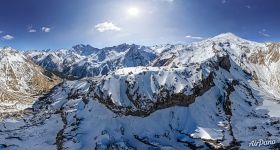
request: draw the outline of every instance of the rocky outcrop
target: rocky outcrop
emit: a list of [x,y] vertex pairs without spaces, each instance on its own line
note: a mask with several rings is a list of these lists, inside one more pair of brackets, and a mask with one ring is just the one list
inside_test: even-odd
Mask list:
[[[149,101],[148,101],[146,105],[143,106],[143,99],[140,98],[142,96],[132,95],[127,91],[127,93],[126,91],[127,96],[136,108],[132,108],[131,106],[127,107],[118,106],[113,103],[113,100],[108,97],[107,99],[103,99],[103,97],[96,94],[93,96],[107,107],[113,111],[118,114],[126,115],[139,116],[144,116],[142,117],[148,116],[154,112],[163,109],[175,106],[182,106],[186,107],[195,102],[195,100],[197,97],[202,95],[215,85],[213,81],[214,77],[214,73],[210,73],[210,75],[205,79],[204,79],[194,87],[191,91],[193,91],[191,95],[187,95],[183,93],[176,93],[170,94],[170,90],[164,89],[156,96],[159,99],[152,100],[155,102]],[[137,94],[137,90],[136,92],[133,94]],[[102,94],[104,92],[101,92],[101,96]],[[134,98],[132,97],[138,97],[138,98]]]
[[218,62],[220,67],[228,71],[229,73],[231,65],[230,59],[228,55],[225,56],[221,57],[218,57]]

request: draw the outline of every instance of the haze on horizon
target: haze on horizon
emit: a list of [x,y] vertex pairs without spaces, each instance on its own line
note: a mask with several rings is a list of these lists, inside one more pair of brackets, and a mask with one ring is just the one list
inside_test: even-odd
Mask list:
[[79,1],[73,0],[50,0],[46,1],[30,0],[23,1],[11,0],[2,0],[0,6],[0,17],[1,21],[0,26],[0,47],[9,46],[24,50],[31,49],[49,49],[68,48],[78,44],[88,44],[100,48],[125,43],[132,43],[144,45],[151,45],[168,43],[172,44],[181,43],[183,44],[201,40],[225,32],[231,32],[241,37],[260,42],[269,41],[280,41],[279,19],[280,13],[279,7],[280,1],[276,0],[213,0],[209,1],[201,0],[104,0],[83,0]]

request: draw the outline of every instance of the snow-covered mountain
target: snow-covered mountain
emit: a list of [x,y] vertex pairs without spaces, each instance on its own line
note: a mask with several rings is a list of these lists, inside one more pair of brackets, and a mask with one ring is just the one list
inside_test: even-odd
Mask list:
[[143,66],[148,65],[157,56],[155,52],[147,47],[136,45],[121,44],[117,46],[100,49],[95,48],[88,45],[77,45],[70,49],[62,49],[55,51],[30,51],[25,54],[39,65],[47,70],[52,72],[62,77],[66,78],[70,78],[79,79],[79,78],[96,76],[108,74],[108,72],[116,70],[118,68],[128,67]]
[[[20,119],[9,118],[4,120],[0,124],[0,147],[4,149],[71,149],[76,150],[81,149],[85,150],[96,149],[256,149],[248,146],[251,141],[262,139],[269,141],[279,142],[280,115],[278,111],[280,107],[278,66],[280,56],[279,52],[280,48],[278,43],[258,43],[246,40],[229,33],[225,33],[205,40],[187,45],[162,45],[150,47],[141,47],[133,45],[122,45],[95,51],[85,56],[75,53],[79,64],[84,61],[100,63],[115,58],[112,64],[117,64],[115,67],[102,76],[97,76],[71,81],[66,81],[58,85],[48,93],[38,99],[33,106],[33,114]],[[40,60],[51,54],[60,62],[63,57],[59,57],[58,53],[69,54],[69,50],[57,52],[46,52],[35,54],[34,52],[27,54],[39,64]],[[268,146],[257,147],[261,149],[278,149],[280,144],[273,144]],[[102,53],[102,57],[97,55]]]
[[1,115],[20,110],[30,107],[35,99],[40,95],[46,92],[59,82],[59,79],[50,73],[45,72],[42,68],[26,58],[24,55],[9,47],[4,47],[6,48],[0,49],[0,105],[0,113]]

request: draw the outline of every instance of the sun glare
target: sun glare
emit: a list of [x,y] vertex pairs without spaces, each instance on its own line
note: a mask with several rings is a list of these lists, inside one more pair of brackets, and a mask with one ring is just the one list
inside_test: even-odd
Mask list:
[[130,7],[127,11],[130,16],[138,16],[140,12],[140,10],[136,7]]

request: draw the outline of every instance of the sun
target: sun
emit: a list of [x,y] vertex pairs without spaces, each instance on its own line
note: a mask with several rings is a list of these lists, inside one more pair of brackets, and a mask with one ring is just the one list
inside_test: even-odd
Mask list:
[[128,15],[136,17],[137,15],[138,17],[140,12],[139,8],[135,7],[131,7],[127,9],[127,11]]

